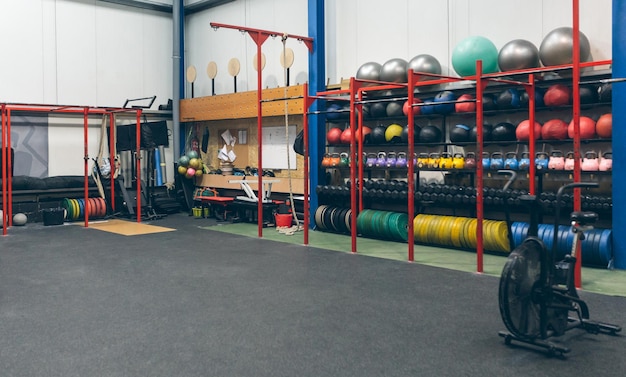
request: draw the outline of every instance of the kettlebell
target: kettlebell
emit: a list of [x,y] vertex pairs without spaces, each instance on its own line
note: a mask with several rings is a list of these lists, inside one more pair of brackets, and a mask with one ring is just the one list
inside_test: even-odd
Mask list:
[[585,153],[585,154],[581,164],[581,170],[586,171],[598,171],[599,169],[599,162],[597,153],[592,151],[589,151]]
[[457,169],[463,169],[465,166],[465,158],[463,154],[459,152],[458,152],[454,154],[452,161],[452,168]]
[[507,152],[505,156],[506,156],[506,158],[504,162],[504,168],[507,169],[514,170],[518,170],[519,166],[519,164],[516,152]]
[[490,157],[488,152],[483,152],[482,161],[483,170],[484,169],[490,169],[491,162]]
[[570,170],[568,171],[574,170],[575,164],[574,153],[573,151],[569,151],[566,156],[566,157],[564,161],[564,170]]
[[429,157],[427,153],[421,153],[418,155],[417,162],[417,167],[421,169],[423,168],[427,168],[429,163]]
[[539,170],[547,170],[548,168],[549,161],[549,157],[548,153],[544,152],[537,152],[536,155],[535,161],[536,169]]
[[349,167],[350,165],[350,161],[349,156],[347,152],[342,152],[340,155],[340,164],[338,164],[342,167]]
[[321,162],[321,166],[325,168],[329,168],[331,165],[330,156],[327,152],[326,154],[324,154]]
[[376,167],[382,168],[386,167],[386,153],[381,151],[382,152],[378,152],[377,158],[375,164]]
[[339,166],[341,161],[339,153],[332,153],[329,159],[330,167],[337,167]]
[[375,153],[368,153],[367,155],[366,162],[366,166],[369,168],[375,167],[377,158]]
[[452,163],[453,163],[451,154],[447,152],[442,152],[439,159],[439,168],[444,169],[448,169],[452,168]]
[[397,161],[396,154],[395,152],[388,152],[387,154],[386,163],[386,167],[389,168],[395,168],[396,162]]
[[612,152],[605,152],[600,159],[599,166],[599,171],[611,171],[612,169]]
[[493,152],[491,156],[490,169],[493,170],[499,170],[503,168],[504,167],[504,163],[503,154],[500,152]]
[[548,165],[548,168],[554,170],[564,170],[565,161],[565,157],[564,157],[562,152],[558,150],[553,150],[550,157]]
[[530,160],[529,156],[530,156],[529,152],[522,152],[521,157],[519,160],[518,167],[519,170],[522,170],[527,171],[529,168],[530,164]]
[[440,158],[439,154],[437,153],[431,153],[428,158],[428,167],[432,169],[436,169],[439,168]]
[[473,152],[467,152],[465,158],[465,162],[464,167],[467,169],[475,169],[476,167],[476,162],[475,153]]
[[406,154],[405,152],[398,152],[397,155],[397,157],[395,165],[396,168],[403,168],[407,167],[407,163]]

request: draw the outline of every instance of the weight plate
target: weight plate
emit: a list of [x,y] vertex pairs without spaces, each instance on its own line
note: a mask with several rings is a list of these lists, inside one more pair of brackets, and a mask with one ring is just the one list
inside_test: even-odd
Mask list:
[[600,241],[598,243],[598,254],[602,263],[603,261],[603,266],[608,266],[613,257],[612,236],[612,230],[608,229],[603,229],[601,233]]
[[322,216],[323,210],[328,206],[324,205],[320,205],[316,210],[314,215],[316,227],[321,229],[322,230],[324,229],[323,226],[321,219],[321,214]]

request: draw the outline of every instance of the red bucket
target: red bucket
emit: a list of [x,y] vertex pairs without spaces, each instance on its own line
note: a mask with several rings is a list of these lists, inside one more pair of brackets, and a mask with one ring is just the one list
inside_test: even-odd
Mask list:
[[290,227],[292,224],[292,214],[275,214],[275,219],[276,227]]

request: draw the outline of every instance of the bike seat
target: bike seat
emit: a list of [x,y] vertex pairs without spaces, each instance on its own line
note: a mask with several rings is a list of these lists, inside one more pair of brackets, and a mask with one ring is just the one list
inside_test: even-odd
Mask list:
[[570,217],[571,221],[576,221],[579,225],[583,225],[594,224],[598,218],[598,214],[594,212],[586,211],[576,211],[571,213]]

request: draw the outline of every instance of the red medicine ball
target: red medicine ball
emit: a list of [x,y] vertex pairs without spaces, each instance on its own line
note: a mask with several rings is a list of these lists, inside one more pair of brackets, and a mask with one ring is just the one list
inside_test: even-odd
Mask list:
[[610,138],[612,134],[612,114],[608,113],[601,116],[596,123],[596,132],[599,137],[606,138]]
[[568,125],[563,120],[559,119],[551,119],[544,123],[542,130],[542,139],[549,140],[560,140],[568,138]]
[[564,85],[560,84],[556,84],[551,86],[550,86],[544,95],[544,105],[549,107],[556,106],[562,106],[567,105],[571,102],[572,92],[570,88]]
[[332,129],[331,127],[327,133],[327,140],[328,144],[334,145],[341,144],[341,137],[342,131],[340,128],[334,127]]
[[[516,136],[517,140],[522,141],[528,141],[530,136],[529,128],[530,130],[529,124],[530,124],[529,120],[525,120],[520,122],[516,128]],[[542,128],[540,123],[535,122],[534,127],[534,136],[535,140],[541,138],[542,132]]]
[[461,102],[463,101],[474,100],[475,98],[473,95],[469,94],[463,94],[456,99],[460,102],[455,103],[455,110],[457,113],[470,112],[474,112],[476,109],[476,103],[474,102]]
[[[408,116],[409,112],[409,105],[408,100],[404,102],[403,107],[403,114],[406,116]],[[422,109],[418,106],[414,106],[413,109],[413,115],[415,116],[420,114],[421,110]],[[418,98],[414,97],[413,104],[422,103],[422,101]]]
[[[588,117],[582,116],[580,118],[580,139],[593,139],[596,135],[596,124],[594,120]],[[575,122],[571,121],[568,127],[568,137],[573,139],[574,135],[574,123]]]
[[351,141],[352,131],[350,127],[346,127],[346,128],[341,134],[340,139],[342,144],[350,144]]

